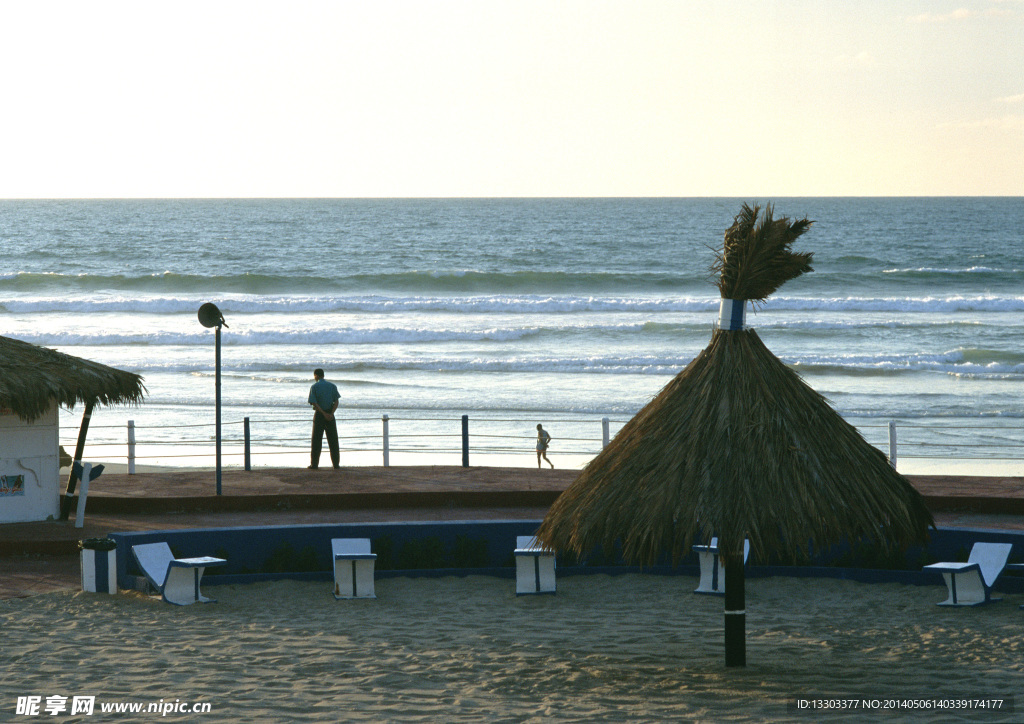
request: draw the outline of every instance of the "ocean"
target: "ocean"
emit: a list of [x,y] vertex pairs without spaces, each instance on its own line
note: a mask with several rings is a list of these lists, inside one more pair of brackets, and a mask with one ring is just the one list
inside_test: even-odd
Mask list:
[[[86,459],[125,463],[128,420],[134,421],[138,465],[213,465],[214,332],[198,324],[197,310],[205,301],[218,304],[228,326],[222,330],[222,407],[225,465],[241,465],[243,420],[249,417],[254,465],[306,465],[311,415],[306,399],[314,367],[323,367],[342,393],[339,422],[344,464],[381,464],[383,416],[388,415],[390,464],[461,464],[462,417],[468,416],[471,464],[535,465],[536,423],[554,436],[549,456],[557,466],[583,466],[601,447],[603,417],[613,434],[707,344],[717,319],[718,295],[710,270],[716,248],[745,199],[109,200],[0,201],[0,333],[144,375],[148,395],[140,407],[97,408],[90,428]],[[890,420],[896,423],[899,469],[904,472],[987,471],[1022,474],[1024,453],[1024,198],[779,198],[775,216],[808,217],[816,221],[795,248],[814,252],[813,272],[791,282],[747,318],[768,346],[876,445],[888,453]],[[61,413],[61,442],[73,450],[81,407]]]

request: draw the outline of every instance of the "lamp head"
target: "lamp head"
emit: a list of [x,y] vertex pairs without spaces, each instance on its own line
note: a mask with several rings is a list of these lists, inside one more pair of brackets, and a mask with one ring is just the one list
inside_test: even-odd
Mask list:
[[203,326],[209,328],[215,327],[223,325],[224,327],[228,326],[224,320],[222,313],[215,304],[209,302],[203,304],[198,311],[198,319]]

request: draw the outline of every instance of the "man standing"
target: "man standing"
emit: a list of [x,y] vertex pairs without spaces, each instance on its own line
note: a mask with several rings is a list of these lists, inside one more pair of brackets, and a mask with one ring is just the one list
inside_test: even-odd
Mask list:
[[323,369],[318,368],[313,372],[315,381],[310,390],[308,401],[315,411],[313,423],[311,453],[311,464],[308,469],[317,469],[322,449],[323,434],[326,433],[331,457],[334,469],[338,469],[340,464],[340,457],[337,428],[334,413],[337,408],[340,396],[337,386],[325,380]]

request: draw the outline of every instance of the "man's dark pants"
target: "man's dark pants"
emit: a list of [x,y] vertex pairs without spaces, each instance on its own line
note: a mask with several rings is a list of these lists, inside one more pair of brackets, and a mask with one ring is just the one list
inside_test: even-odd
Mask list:
[[314,415],[311,451],[311,464],[314,468],[318,467],[322,449],[323,436],[326,432],[332,463],[336,469],[340,463],[340,455],[336,420],[327,420],[321,413],[317,412]]

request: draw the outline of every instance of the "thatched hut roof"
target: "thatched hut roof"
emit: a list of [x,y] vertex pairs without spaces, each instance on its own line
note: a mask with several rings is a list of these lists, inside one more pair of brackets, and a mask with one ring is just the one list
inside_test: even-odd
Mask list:
[[[688,552],[695,537],[707,541],[714,536],[735,546],[748,537],[754,555],[773,552],[794,560],[807,556],[809,542],[816,547],[869,536],[883,544],[922,542],[932,520],[919,493],[818,393],[769,351],[753,329],[715,328],[709,345],[628,423],[555,502],[537,533],[541,542],[557,550],[585,554],[599,545],[609,549],[620,542],[625,560],[650,565],[666,550],[677,559]],[[810,221],[772,220],[770,206],[761,225],[755,223],[759,209],[746,207],[726,234],[725,247],[714,268],[722,273],[722,299],[763,300],[784,281],[809,270],[810,255],[791,252],[788,245],[809,227]]]
[[0,336],[0,406],[11,410],[21,418],[28,421],[39,418],[54,402],[72,409],[77,402],[97,402],[101,404],[135,404],[142,401],[145,391],[141,376],[11,338]]

